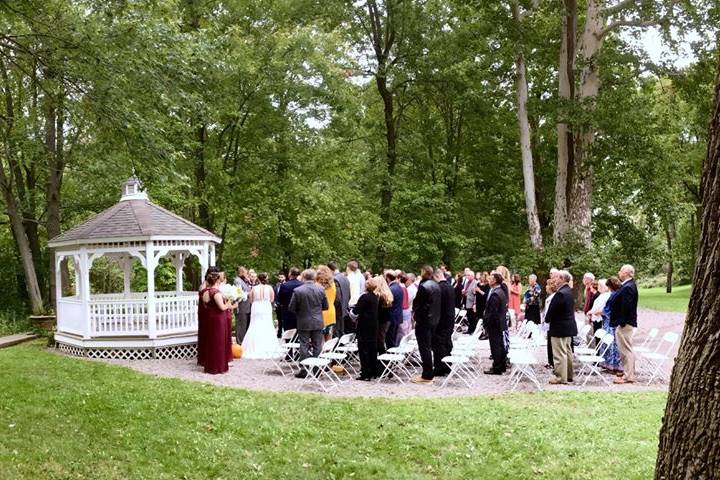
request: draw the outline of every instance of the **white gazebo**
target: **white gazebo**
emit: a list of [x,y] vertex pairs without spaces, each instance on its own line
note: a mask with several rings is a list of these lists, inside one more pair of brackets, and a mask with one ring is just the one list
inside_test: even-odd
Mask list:
[[[150,201],[137,178],[132,177],[125,183],[120,201],[115,205],[77,226],[50,240],[48,245],[55,250],[57,314],[57,329],[55,338],[58,348],[70,354],[95,358],[143,359],[150,358],[184,358],[196,355],[198,293],[194,291],[183,291],[183,264],[190,255],[198,257],[202,277],[215,260],[215,247],[221,239],[208,231]],[[90,270],[94,261],[103,255],[118,262],[124,273],[123,293],[92,294],[90,282]],[[175,291],[155,291],[155,270],[162,257],[171,259],[176,271]],[[61,271],[60,266],[64,259],[72,260],[75,273],[75,290],[72,296],[62,297]],[[147,272],[147,292],[131,292],[131,274],[134,261],[139,261]]]

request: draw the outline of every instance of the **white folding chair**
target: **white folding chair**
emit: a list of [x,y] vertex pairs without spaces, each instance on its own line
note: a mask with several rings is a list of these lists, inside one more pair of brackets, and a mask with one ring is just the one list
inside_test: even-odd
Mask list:
[[589,347],[591,343],[594,336],[588,340],[588,335],[591,328],[590,324],[585,323],[580,328],[578,332],[578,336],[582,342],[581,347]]
[[[341,338],[334,338],[324,344],[322,352],[320,353],[319,357],[329,359],[335,362],[347,371],[349,368],[357,376],[357,371],[354,367],[348,360],[347,354],[336,350],[339,348]],[[330,369],[340,382],[341,380],[335,371]]]
[[[649,385],[656,377],[664,381],[668,381],[669,379],[668,374],[662,369],[665,362],[670,359],[670,353],[677,342],[679,338],[679,334],[674,332],[666,332],[663,336],[655,352],[648,352],[640,353],[641,358],[646,362],[646,371],[651,375],[646,385]],[[662,350],[663,343],[667,345],[663,353],[659,352]]]
[[574,353],[576,357],[583,355],[598,355],[598,351],[602,342],[602,340],[608,333],[602,328],[595,331],[594,338],[598,343],[593,347],[588,346],[584,347],[574,347]]
[[469,364],[470,364],[471,360],[469,356],[463,355],[464,352],[457,352],[453,351],[451,355],[443,357],[441,361],[450,367],[450,371],[447,375],[440,387],[441,388],[445,387],[450,380],[455,377],[459,379],[470,389],[474,383],[475,377]]
[[335,349],[336,352],[345,353],[348,357],[348,362],[359,363],[358,349],[355,332],[341,336]]
[[404,374],[408,380],[412,378],[412,373],[407,369],[406,365],[407,357],[411,354],[393,353],[386,353],[382,354],[377,357],[383,367],[383,371],[377,381],[378,383],[385,379],[395,378],[402,384],[404,383],[401,374]]
[[651,343],[657,336],[659,332],[659,329],[654,327],[649,332],[643,343],[633,348],[634,352],[645,353],[653,351],[651,348]]
[[467,314],[467,310],[464,309],[457,311],[455,319],[454,332],[461,332],[463,327],[464,326]]
[[299,347],[299,343],[295,342],[296,333],[296,329],[291,329],[283,332],[277,348],[270,358],[272,365],[266,365],[261,373],[265,374],[269,369],[273,367],[279,371],[284,377],[285,375],[284,366],[287,365],[291,373],[294,373],[294,369],[296,357],[296,351]]
[[516,389],[523,377],[527,378],[537,387],[539,391],[543,390],[535,372],[534,367],[540,363],[535,356],[530,350],[517,349],[509,351],[508,358],[512,366],[508,381],[512,392]]
[[[339,386],[340,380],[330,367],[332,360],[327,358],[314,357],[310,357],[298,362],[307,372],[303,382],[299,385],[298,389],[302,388],[310,382],[318,384],[326,393]],[[323,380],[327,381],[328,386]]]
[[508,354],[508,358],[512,366],[508,381],[512,392],[516,389],[523,377],[528,379],[542,392],[542,388],[535,372],[535,366],[540,363],[533,352],[532,349],[541,345],[544,340],[538,325],[533,322],[528,322],[527,331],[528,337],[527,341],[521,344],[517,344],[513,349],[512,345]]
[[586,373],[586,377],[582,385],[584,386],[593,374],[596,374],[606,385],[610,386],[610,382],[602,375],[599,365],[605,361],[604,355],[614,341],[614,337],[613,334],[607,333],[599,342],[597,353],[592,355],[580,355],[576,358],[583,365],[577,376],[579,377]]

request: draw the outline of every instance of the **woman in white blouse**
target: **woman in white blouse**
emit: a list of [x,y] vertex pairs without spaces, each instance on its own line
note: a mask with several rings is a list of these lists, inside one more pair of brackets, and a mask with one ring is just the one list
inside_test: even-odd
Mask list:
[[591,309],[587,312],[588,321],[592,323],[593,327],[593,333],[602,327],[603,317],[602,317],[604,308],[611,294],[606,283],[606,279],[600,279],[598,282],[598,291],[600,294],[593,303]]

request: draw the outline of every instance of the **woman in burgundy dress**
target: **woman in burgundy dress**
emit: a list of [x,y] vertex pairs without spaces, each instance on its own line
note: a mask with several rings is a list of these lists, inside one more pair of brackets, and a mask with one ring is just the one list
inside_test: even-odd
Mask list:
[[[227,324],[227,328],[228,336],[226,342],[226,351],[228,362],[229,363],[233,362],[232,344],[232,314],[234,307],[233,308],[226,310]],[[227,283],[227,279],[226,275],[224,271],[220,271],[220,283],[222,284]]]
[[[206,332],[205,307],[202,297],[205,290],[209,286],[205,280],[203,283],[198,294],[198,323],[197,346],[197,364],[204,367],[207,349],[206,342]],[[213,266],[208,268],[206,275],[212,272],[217,273],[219,272],[218,268]]]
[[205,373],[216,374],[228,372],[227,344],[229,333],[227,327],[227,310],[232,309],[232,305],[225,302],[219,290],[220,280],[219,271],[209,271],[206,275],[206,286],[201,292],[202,308],[198,310],[203,312],[205,325],[204,330],[204,361]]

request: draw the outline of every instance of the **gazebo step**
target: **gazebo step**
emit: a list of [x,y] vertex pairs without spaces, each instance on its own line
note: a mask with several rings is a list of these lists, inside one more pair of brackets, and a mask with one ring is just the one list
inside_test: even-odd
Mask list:
[[4,348],[12,346],[35,339],[40,337],[39,335],[30,333],[25,333],[23,334],[19,334],[2,337],[0,337],[0,348]]

